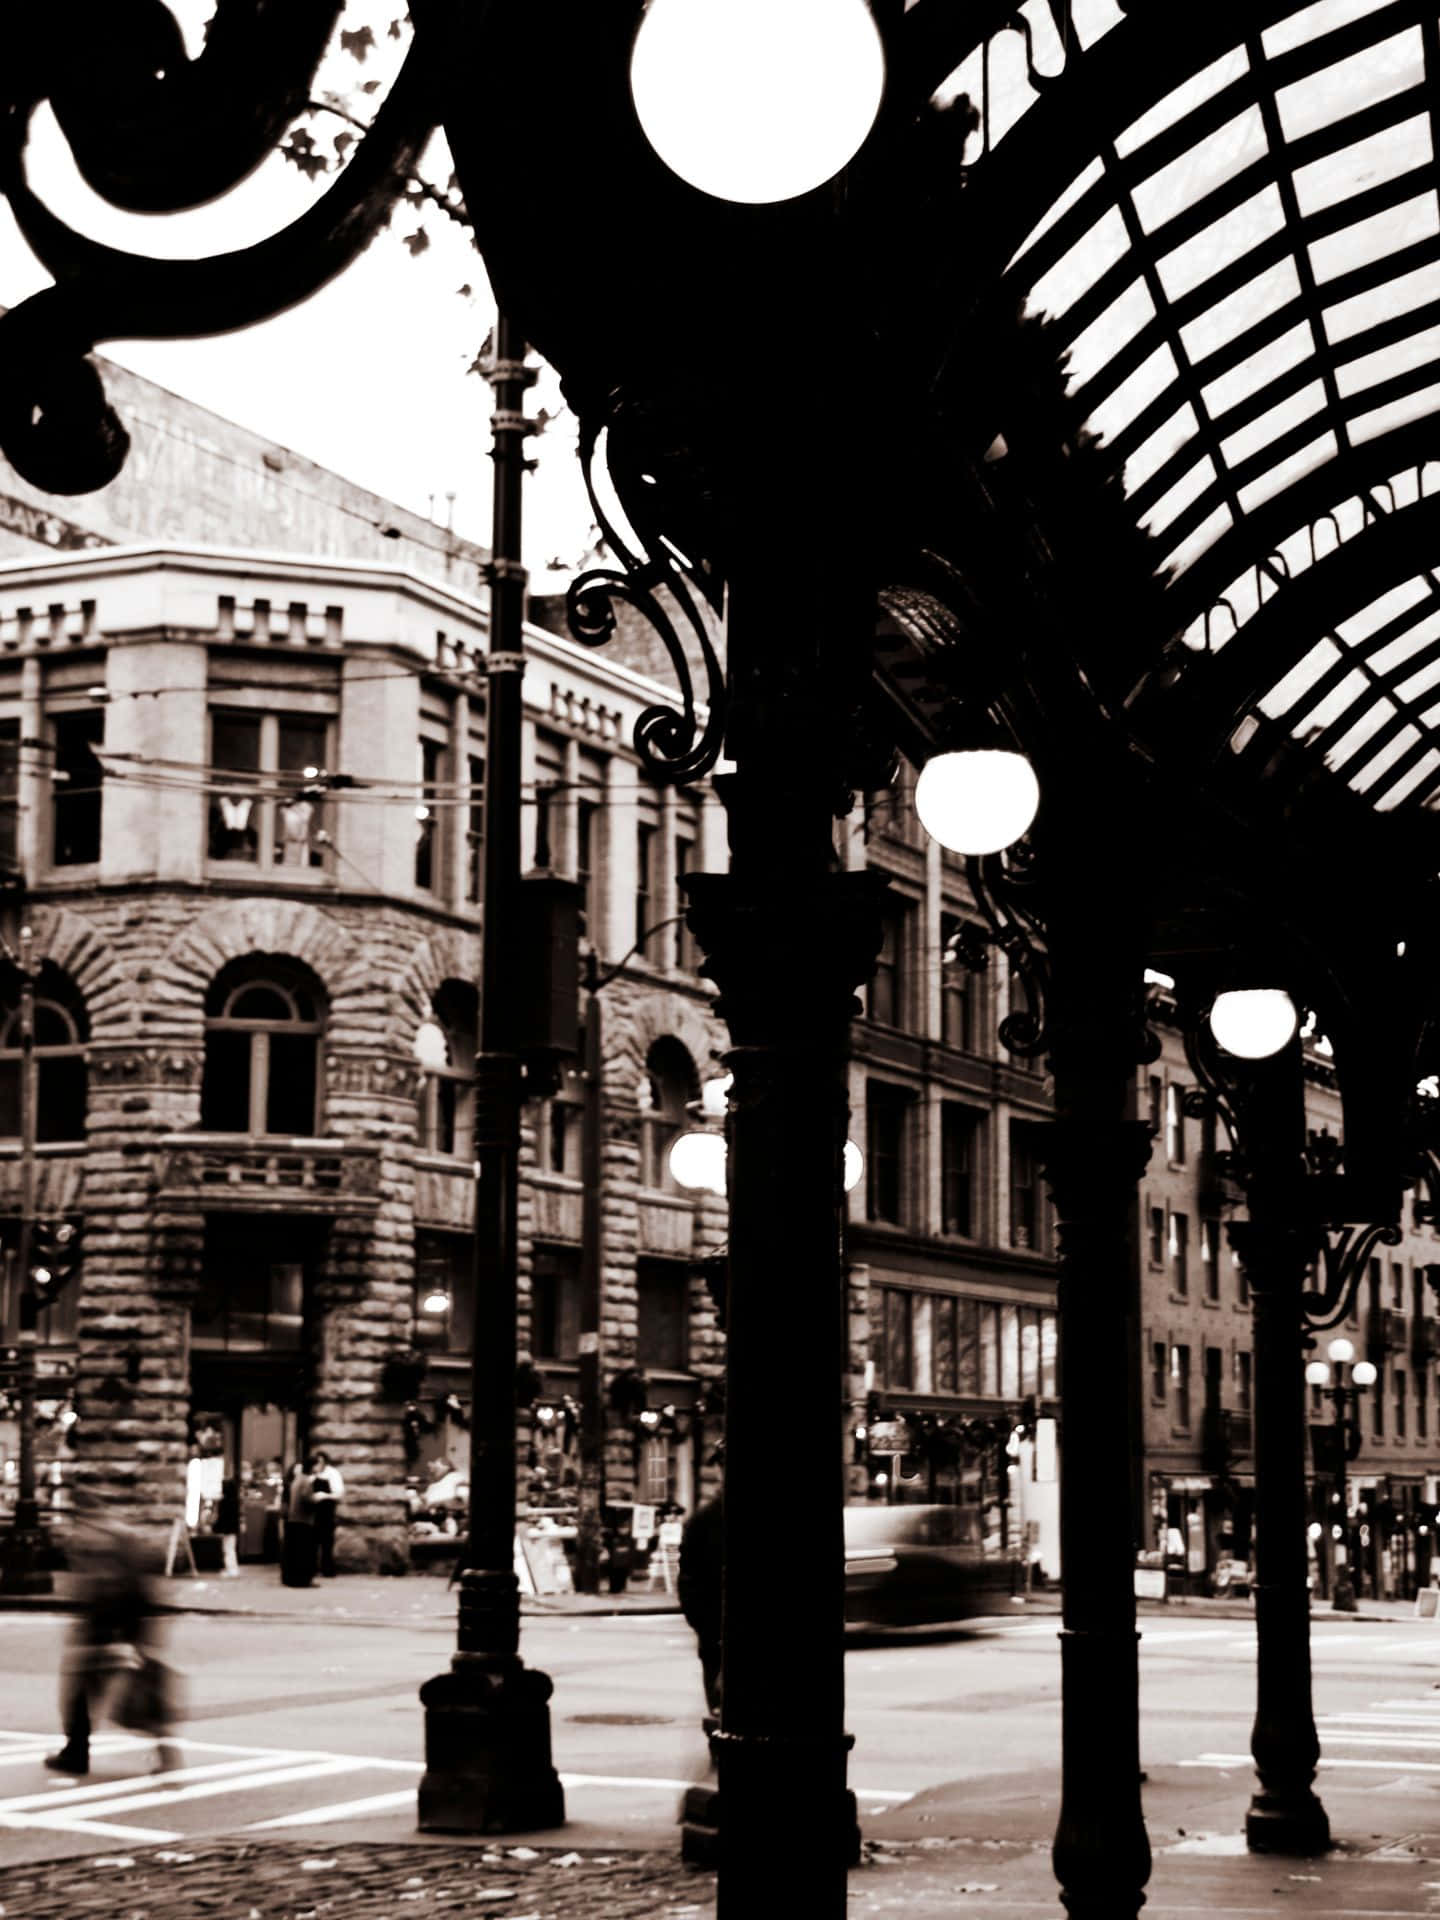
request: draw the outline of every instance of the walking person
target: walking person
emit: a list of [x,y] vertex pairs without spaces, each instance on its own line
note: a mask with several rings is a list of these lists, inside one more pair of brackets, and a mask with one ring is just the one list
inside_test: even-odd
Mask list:
[[66,1536],[69,1567],[79,1575],[79,1609],[68,1638],[61,1670],[61,1710],[65,1739],[63,1747],[44,1762],[50,1770],[79,1776],[89,1772],[91,1731],[107,1710],[121,1726],[150,1734],[157,1743],[157,1764],[162,1770],[179,1764],[180,1756],[169,1735],[173,1708],[171,1672],[158,1655],[159,1637],[150,1585],[142,1570],[140,1542],[131,1531],[108,1517],[93,1496],[77,1492],[75,1519]]
[[315,1536],[319,1572],[322,1577],[335,1577],[334,1547],[339,1504],[344,1492],[343,1477],[324,1452],[316,1452],[311,1465]]
[[723,1512],[720,1494],[703,1502],[685,1524],[680,1543],[677,1589],[681,1612],[696,1634],[707,1708],[712,1719],[718,1719],[721,1702],[721,1637],[723,1542]]
[[286,1509],[281,1562],[281,1582],[288,1587],[309,1587],[314,1581],[316,1564],[315,1501],[311,1474],[298,1462],[292,1466]]

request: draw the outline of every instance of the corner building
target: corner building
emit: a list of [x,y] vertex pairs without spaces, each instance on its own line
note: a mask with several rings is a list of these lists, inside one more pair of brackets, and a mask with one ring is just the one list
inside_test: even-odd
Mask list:
[[[473,1312],[471,1082],[476,1030],[485,614],[477,598],[384,561],[302,558],[174,545],[95,548],[0,568],[0,743],[15,770],[9,817],[37,977],[37,1216],[83,1219],[83,1272],[40,1318],[41,1493],[84,1480],[145,1527],[168,1524],[183,1508],[186,1464],[202,1428],[220,1434],[226,1472],[323,1446],[346,1476],[340,1563],[397,1567],[409,1558],[405,1490],[445,1458],[464,1464]],[[723,1239],[722,1204],[675,1191],[664,1157],[722,1042],[686,940],[673,926],[652,934],[605,989],[603,1379],[637,1366],[664,1421],[652,1434],[611,1415],[610,1497],[694,1501],[715,1434],[705,1430],[705,1387],[722,1366],[714,1310],[693,1261]],[[525,863],[577,878],[601,963],[617,961],[678,908],[677,874],[723,857],[723,828],[708,794],[673,796],[645,780],[630,744],[636,717],[663,689],[537,629],[527,634]],[[561,1403],[577,1377],[581,1088],[572,1073],[554,1096],[525,1109],[520,1348],[532,1352],[548,1400]],[[18,1323],[18,978],[9,968],[0,981],[0,1232],[6,1248],[4,1326],[12,1343]],[[543,1505],[574,1471],[568,1450],[536,1434],[528,1492]],[[0,1431],[13,1491],[14,1411]]]

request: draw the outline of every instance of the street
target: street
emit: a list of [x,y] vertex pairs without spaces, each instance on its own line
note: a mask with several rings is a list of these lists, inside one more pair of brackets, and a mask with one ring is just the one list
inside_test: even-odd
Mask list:
[[[56,1743],[56,1667],[66,1623],[58,1614],[0,1615],[0,1663],[7,1706],[0,1738],[0,1858],[5,1865],[229,1835],[335,1843],[412,1840],[423,1729],[415,1689],[447,1661],[452,1640],[441,1624],[380,1625],[191,1615],[170,1622],[169,1655],[183,1675],[182,1768],[157,1776],[150,1742],[111,1728],[97,1741],[92,1775],[76,1783],[45,1772],[41,1760]],[[867,1839],[1047,1848],[1058,1790],[1058,1618],[976,1621],[963,1632],[854,1637],[848,1657],[849,1724],[857,1739],[850,1770]],[[698,1666],[690,1633],[675,1615],[532,1619],[525,1624],[524,1657],[552,1675],[554,1756],[565,1780],[569,1825],[539,1844],[674,1849],[680,1792],[706,1773]],[[1320,1784],[1338,1839],[1361,1841],[1375,1829],[1369,1809],[1384,1799],[1386,1832],[1425,1831],[1440,1772],[1440,1629],[1435,1620],[1364,1622],[1318,1617],[1313,1624],[1315,1696],[1324,1754]],[[1253,1691],[1254,1622],[1175,1615],[1144,1622],[1142,1735],[1150,1825],[1157,1854],[1232,1850],[1252,1779],[1247,1750]]]

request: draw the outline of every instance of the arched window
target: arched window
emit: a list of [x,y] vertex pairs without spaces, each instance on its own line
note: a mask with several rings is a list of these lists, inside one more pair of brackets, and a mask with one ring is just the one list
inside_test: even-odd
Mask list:
[[669,1150],[675,1139],[692,1124],[686,1107],[699,1096],[698,1079],[692,1058],[681,1042],[671,1037],[663,1037],[651,1045],[638,1092],[641,1111],[641,1184],[654,1190],[682,1192],[669,1170]]
[[201,1128],[222,1133],[314,1137],[318,1128],[320,1038],[323,1030],[323,1000],[317,982],[296,963],[259,955],[224,968],[212,984],[206,998],[206,1051],[201,1107]]
[[[87,1083],[86,1044],[90,1035],[83,1000],[66,974],[46,961],[37,972],[34,1006],[34,1051],[36,1138],[41,1143],[79,1141],[85,1139]],[[0,1136],[19,1138],[21,1130],[21,1089],[22,1059],[19,973],[7,968],[0,990]]]
[[417,1030],[413,1050],[422,1072],[417,1098],[417,1146],[421,1151],[470,1159],[474,1157],[474,1076],[478,998],[474,987],[454,980],[444,982],[433,997],[430,1017]]

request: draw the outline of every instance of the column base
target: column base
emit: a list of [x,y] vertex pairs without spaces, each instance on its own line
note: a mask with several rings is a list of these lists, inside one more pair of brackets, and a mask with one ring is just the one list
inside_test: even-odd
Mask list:
[[[682,1857],[696,1864],[722,1866],[732,1830],[735,1844],[728,1863],[736,1869],[770,1860],[772,1882],[775,1867],[788,1860],[812,1888],[818,1887],[827,1866],[841,1876],[860,1862],[861,1844],[856,1795],[844,1785],[845,1759],[854,1737],[778,1740],[717,1731],[710,1733],[710,1746],[721,1784],[700,1783],[688,1790],[682,1808]],[[839,1769],[832,1791],[821,1776],[828,1765]],[[732,1804],[743,1808],[732,1829],[728,1815]]]
[[[718,1786],[710,1783],[697,1783],[689,1788],[684,1797],[680,1817],[682,1833],[681,1857],[689,1864],[714,1869],[719,1863],[721,1828],[721,1798]],[[859,1866],[861,1857],[861,1837],[855,1793],[847,1789],[844,1794],[843,1827],[847,1868]],[[719,1729],[715,1719],[707,1718],[703,1728],[711,1741]]]
[[548,1674],[525,1667],[518,1657],[462,1654],[454,1655],[451,1671],[432,1678],[419,1691],[425,1711],[426,1769],[418,1788],[418,1826],[421,1831],[480,1833],[518,1833],[562,1826],[565,1822],[564,1792],[552,1762],[548,1702],[554,1686]]
[[1332,1596],[1332,1611],[1357,1612],[1357,1600],[1353,1586],[1347,1578],[1338,1578],[1334,1585]]
[[1253,1796],[1246,1818],[1246,1842],[1250,1852],[1307,1857],[1327,1852],[1332,1844],[1328,1817],[1322,1804],[1307,1787],[1296,1793],[1276,1793],[1262,1789]]
[[49,1565],[51,1545],[47,1531],[39,1526],[25,1526],[16,1524],[0,1536],[0,1594],[50,1594],[54,1588],[53,1575]]

